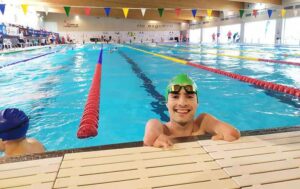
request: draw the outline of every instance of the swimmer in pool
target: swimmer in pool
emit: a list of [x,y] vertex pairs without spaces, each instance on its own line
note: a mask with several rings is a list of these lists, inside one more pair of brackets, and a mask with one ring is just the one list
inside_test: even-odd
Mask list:
[[166,105],[168,109],[170,117],[170,121],[166,123],[162,123],[160,120],[154,119],[149,120],[146,125],[144,139],[144,145],[149,146],[168,148],[173,145],[172,139],[178,137],[201,135],[206,133],[211,134],[213,140],[218,140],[233,141],[239,139],[240,135],[239,131],[229,124],[219,120],[213,116],[207,113],[200,114],[194,119],[197,108],[199,104],[198,99],[198,93],[196,84],[187,74],[179,74],[171,80],[166,90]]
[[40,142],[35,139],[31,138],[26,138],[26,134],[29,126],[29,119],[27,115],[22,111],[18,109],[14,108],[8,108],[0,111],[0,151],[3,151],[5,153],[5,157],[17,156],[22,155],[36,153],[41,153],[45,151],[44,146]]

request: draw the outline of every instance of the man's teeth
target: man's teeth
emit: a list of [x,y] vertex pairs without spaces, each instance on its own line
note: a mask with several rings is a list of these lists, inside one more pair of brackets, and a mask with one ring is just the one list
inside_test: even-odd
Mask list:
[[190,111],[188,110],[176,110],[176,112],[181,113],[188,113]]

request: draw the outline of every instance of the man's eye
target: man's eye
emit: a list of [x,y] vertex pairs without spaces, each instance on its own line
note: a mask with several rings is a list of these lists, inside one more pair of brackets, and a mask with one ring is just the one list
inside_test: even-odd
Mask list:
[[188,98],[194,98],[196,96],[192,94],[193,95],[188,95]]
[[179,95],[172,95],[171,97],[176,99],[179,98]]

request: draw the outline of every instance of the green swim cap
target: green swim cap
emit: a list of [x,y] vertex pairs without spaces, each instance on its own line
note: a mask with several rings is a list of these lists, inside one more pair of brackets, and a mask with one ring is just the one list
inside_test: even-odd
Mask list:
[[[195,90],[197,97],[198,98],[197,92],[197,86],[195,82],[194,82],[192,78],[191,78],[186,74],[180,74],[171,79],[166,89],[165,98],[167,102],[168,100],[168,95],[171,90],[171,87],[175,85],[179,85],[183,86],[185,85],[189,85],[193,86],[194,91]],[[198,100],[197,98],[197,102]]]

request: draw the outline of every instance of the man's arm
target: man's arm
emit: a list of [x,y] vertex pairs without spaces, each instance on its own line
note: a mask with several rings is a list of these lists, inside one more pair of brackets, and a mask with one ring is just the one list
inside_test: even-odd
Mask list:
[[200,115],[199,115],[195,122],[200,122],[200,129],[212,135],[213,135],[212,138],[214,140],[218,140],[233,141],[239,139],[240,135],[240,132],[235,128],[231,125],[227,123],[221,121],[217,119],[213,116],[209,114],[205,113]]
[[173,145],[170,139],[166,134],[165,136],[163,125],[159,120],[155,119],[152,119],[148,121],[146,125],[144,139],[144,145],[148,146],[161,147],[165,147],[165,148]]
[[5,150],[4,145],[2,140],[0,138],[0,152],[6,151]]
[[31,148],[30,151],[31,149],[30,153],[43,153],[45,152],[45,148],[42,143],[41,143],[37,140],[33,138],[29,138],[28,137],[27,142],[31,144]]

